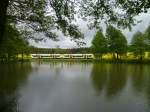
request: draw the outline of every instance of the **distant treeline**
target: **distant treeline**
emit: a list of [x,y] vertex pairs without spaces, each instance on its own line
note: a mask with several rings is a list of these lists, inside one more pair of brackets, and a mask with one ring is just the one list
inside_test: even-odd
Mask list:
[[54,48],[42,48],[30,47],[30,53],[35,54],[77,54],[82,53],[80,54],[92,53],[92,49],[90,48],[76,48],[68,49]]

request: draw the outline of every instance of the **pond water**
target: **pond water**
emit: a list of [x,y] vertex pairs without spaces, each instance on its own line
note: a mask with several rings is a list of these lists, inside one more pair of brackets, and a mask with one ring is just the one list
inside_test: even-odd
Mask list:
[[150,112],[150,65],[126,64],[111,64],[76,62],[30,62],[32,63],[26,62],[28,63],[4,64],[0,64],[0,112]]

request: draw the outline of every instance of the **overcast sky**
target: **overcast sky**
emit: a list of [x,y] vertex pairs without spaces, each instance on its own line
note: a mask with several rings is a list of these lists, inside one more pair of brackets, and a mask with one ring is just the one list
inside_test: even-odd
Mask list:
[[[72,41],[68,38],[70,37],[64,37],[62,33],[61,35],[61,32],[58,32],[59,38],[60,41],[56,42],[51,40],[47,40],[46,42],[39,42],[37,43],[33,41],[30,42],[30,44],[36,46],[36,47],[47,48],[54,48],[59,46],[61,48],[69,48],[78,47],[75,42]],[[139,19],[137,20],[141,20],[143,21],[132,28],[132,31],[127,30],[129,29],[122,30],[128,41],[129,43],[131,39],[133,34],[138,31],[144,32],[145,30],[148,26],[150,22],[150,10],[149,13],[145,14],[141,14],[135,18]],[[83,41],[86,42],[86,45],[82,47],[87,47],[91,46],[91,42],[93,37],[95,34],[95,30],[89,30],[87,26],[87,23],[79,19],[78,21],[77,19],[77,25],[78,23],[79,27],[84,34],[84,36],[85,36]],[[106,26],[102,24],[101,26],[104,30],[106,27]]]

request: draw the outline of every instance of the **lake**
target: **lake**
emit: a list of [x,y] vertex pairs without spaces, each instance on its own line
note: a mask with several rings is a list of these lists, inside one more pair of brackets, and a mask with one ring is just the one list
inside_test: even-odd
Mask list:
[[90,63],[82,62],[44,62],[41,61],[37,62],[31,62],[11,64],[0,64],[0,112],[150,112],[150,65],[126,64],[108,64],[96,63],[88,62]]

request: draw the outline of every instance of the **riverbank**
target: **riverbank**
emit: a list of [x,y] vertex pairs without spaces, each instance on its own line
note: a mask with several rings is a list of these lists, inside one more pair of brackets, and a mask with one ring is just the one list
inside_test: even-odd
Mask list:
[[119,60],[115,59],[101,59],[103,60],[97,59],[37,59],[25,58],[22,60],[23,59],[9,60],[10,61],[6,60],[0,60],[0,63],[8,63],[23,62],[88,62],[101,63],[105,63],[120,64],[127,64],[125,63],[130,64],[150,64],[150,59],[145,59],[141,60],[137,59],[117,59]]
[[128,59],[124,60],[120,60],[110,59],[105,60],[107,59],[103,60],[105,59],[102,60],[98,59],[32,59],[29,61],[36,61],[43,62],[41,61],[46,62],[87,62],[102,63],[108,63],[119,64],[123,63],[121,64],[125,63],[123,64],[127,63],[128,65],[128,63],[135,64],[150,64],[150,60],[149,59],[139,60],[135,59],[137,60],[134,59],[130,60],[132,59],[128,60],[130,59],[126,60]]

